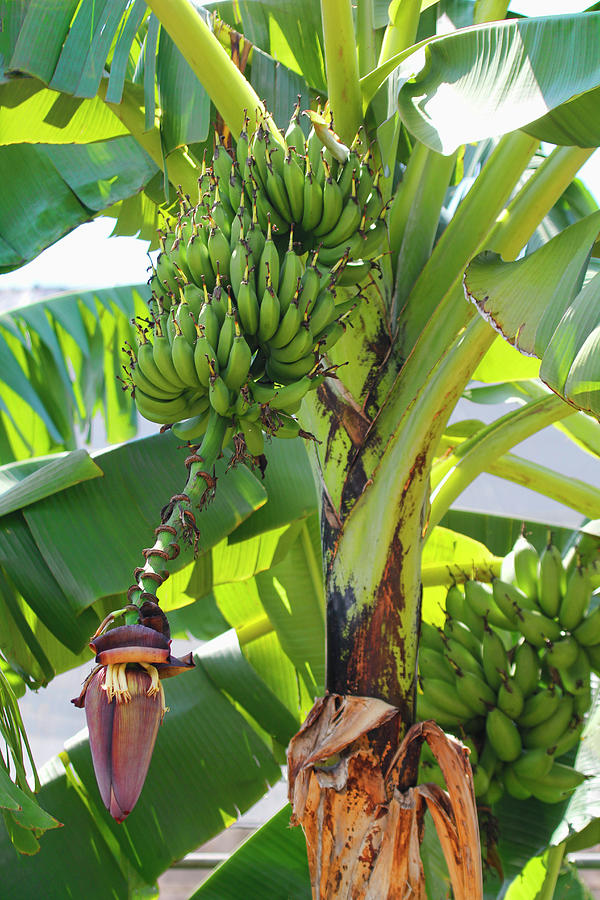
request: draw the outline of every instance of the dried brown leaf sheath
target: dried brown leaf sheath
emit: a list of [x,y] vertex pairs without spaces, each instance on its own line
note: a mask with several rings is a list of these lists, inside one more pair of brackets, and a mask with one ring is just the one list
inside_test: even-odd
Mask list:
[[[293,811],[292,824],[302,824],[306,837],[314,900],[350,898],[354,900],[420,900],[426,896],[420,850],[425,806],[431,810],[447,860],[456,900],[481,900],[482,886],[479,835],[468,753],[458,742],[447,737],[433,722],[419,723],[410,729],[385,774],[365,735],[397,714],[398,710],[380,700],[361,697],[330,695],[318,700],[298,734],[293,738],[288,751],[289,793]],[[428,741],[446,777],[448,793],[432,785],[410,786],[407,781],[413,780],[423,739]],[[325,762],[338,754],[342,756],[330,766]]]

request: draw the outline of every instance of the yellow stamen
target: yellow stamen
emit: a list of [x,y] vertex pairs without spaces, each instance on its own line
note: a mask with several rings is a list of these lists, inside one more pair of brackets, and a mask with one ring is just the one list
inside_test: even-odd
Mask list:
[[160,691],[160,684],[158,672],[155,666],[148,663],[141,662],[140,664],[147,672],[151,678],[151,683],[147,690],[147,695],[152,696]]
[[117,693],[116,697],[118,702],[127,702],[131,701],[131,695],[129,691],[126,673],[126,663],[122,663],[115,666],[118,685]]
[[116,673],[117,666],[113,665],[107,665],[105,675],[105,680],[101,688],[106,691],[109,704],[117,696],[119,688],[117,677],[117,671]]
[[163,687],[162,682],[159,681],[159,687],[161,707],[161,725],[164,718],[165,713],[169,711],[169,707],[166,706],[165,699],[164,691]]

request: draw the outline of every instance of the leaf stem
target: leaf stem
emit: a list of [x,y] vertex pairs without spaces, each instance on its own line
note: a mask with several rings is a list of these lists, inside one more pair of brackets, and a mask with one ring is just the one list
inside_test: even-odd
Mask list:
[[505,415],[456,448],[455,452],[443,462],[446,474],[434,491],[431,498],[431,508],[427,530],[428,535],[461,493],[481,472],[485,471],[488,461],[502,455],[511,447],[550,424],[573,413],[573,409],[562,398],[555,395],[548,396]]
[[542,886],[537,896],[537,900],[554,900],[556,885],[562,864],[566,846],[564,841],[556,846],[551,846],[547,851],[547,856],[546,875]]
[[280,143],[282,139],[277,127],[254,90],[216,38],[200,14],[189,0],[149,0],[148,5],[159,19],[207,92],[228,127],[236,139],[242,131],[246,112],[252,123],[257,114],[263,118],[265,124]]
[[377,61],[376,52],[373,0],[361,0],[356,6],[356,38],[359,73],[361,76],[374,69]]
[[362,121],[362,105],[358,74],[358,62],[351,3],[350,0],[321,0],[321,8],[328,92],[330,105],[334,118],[334,128],[342,140],[347,144],[351,143]]
[[382,65],[390,59],[415,43],[421,8],[421,0],[396,0],[390,4],[389,10],[390,20],[385,31],[379,57],[378,66]]

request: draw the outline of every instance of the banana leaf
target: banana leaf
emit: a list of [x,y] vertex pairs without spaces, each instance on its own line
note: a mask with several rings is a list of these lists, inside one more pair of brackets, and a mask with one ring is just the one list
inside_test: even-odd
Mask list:
[[475,258],[468,268],[465,282],[468,295],[483,316],[494,324],[507,340],[523,352],[541,359],[540,377],[548,386],[578,408],[597,416],[600,411],[598,376],[594,350],[597,334],[598,318],[596,297],[600,288],[600,279],[594,277],[582,287],[588,255],[600,228],[600,215],[595,213],[574,224],[532,254],[514,262],[503,262],[496,254],[484,253]]
[[[433,37],[401,53],[361,80],[365,106],[387,77],[390,90],[397,95],[399,112],[406,127],[419,140],[438,153],[451,154],[462,144],[523,129],[544,140],[583,147],[596,146],[600,141],[596,112],[600,73],[600,58],[596,49],[600,18],[597,13],[526,18],[464,28],[446,35]],[[553,64],[558,57],[562,60],[558,78]],[[543,118],[550,112],[552,119]]]

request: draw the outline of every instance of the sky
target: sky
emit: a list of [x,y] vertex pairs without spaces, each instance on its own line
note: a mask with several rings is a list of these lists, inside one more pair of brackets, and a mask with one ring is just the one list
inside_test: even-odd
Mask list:
[[[55,288],[96,288],[143,282],[147,280],[146,270],[149,264],[147,253],[148,243],[134,238],[119,237],[109,238],[114,225],[114,220],[101,217],[79,227],[49,248],[33,261],[17,270],[0,276],[0,291],[38,287]],[[591,0],[513,0],[510,9],[528,15],[553,14],[582,11],[591,4]],[[600,199],[600,155],[597,150],[579,173],[596,198]]]

